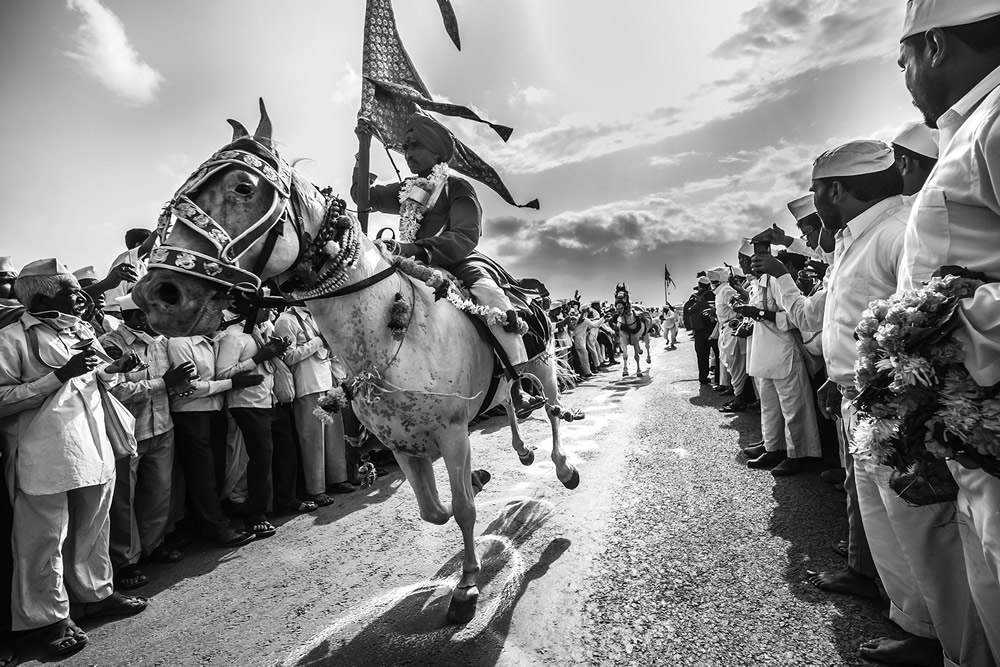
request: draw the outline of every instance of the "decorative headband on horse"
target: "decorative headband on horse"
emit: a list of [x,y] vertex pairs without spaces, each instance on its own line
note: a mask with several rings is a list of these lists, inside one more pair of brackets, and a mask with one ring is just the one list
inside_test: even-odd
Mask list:
[[[161,243],[150,255],[150,268],[161,268],[197,276],[237,291],[257,292],[262,284],[259,276],[240,267],[237,262],[256,242],[292,215],[288,204],[292,188],[292,170],[273,148],[271,141],[271,123],[261,99],[261,121],[252,137],[238,121],[228,120],[234,130],[232,142],[215,153],[190,176],[164,208],[158,222],[157,230]],[[236,165],[253,171],[272,186],[272,201],[268,211],[255,223],[233,239],[226,230],[195,204],[192,198],[196,191],[213,176],[230,165]],[[188,249],[165,245],[167,233],[174,222],[179,222],[194,230],[211,243],[215,250],[215,255],[208,255]]]

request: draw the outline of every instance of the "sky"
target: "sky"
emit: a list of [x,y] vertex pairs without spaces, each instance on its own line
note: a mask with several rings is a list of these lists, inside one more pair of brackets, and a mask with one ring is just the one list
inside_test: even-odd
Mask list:
[[[437,100],[467,105],[516,131],[506,144],[485,126],[451,117],[440,120],[498,170],[517,201],[541,200],[541,210],[512,208],[482,184],[476,187],[484,209],[482,250],[499,260],[514,276],[539,278],[556,298],[612,299],[616,283],[626,282],[635,300],[663,304],[665,264],[676,282],[666,296],[674,303],[685,300],[699,270],[735,261],[739,240],[775,223],[796,232],[785,203],[808,192],[811,162],[819,153],[849,140],[871,138],[889,140],[897,129],[918,118],[896,62],[904,2],[859,0],[716,0],[698,3],[675,0],[454,0],[463,50],[450,43],[434,0],[395,1],[397,26],[414,66]],[[231,138],[227,117],[256,128],[258,96],[265,98],[281,153],[318,186],[330,185],[346,199],[354,161],[365,3],[361,0],[170,0],[4,0],[0,9],[0,135],[5,151],[0,164],[2,255],[11,255],[16,266],[54,255],[73,269],[92,264],[102,273],[123,249],[125,229],[154,226],[161,208],[192,170]],[[376,144],[371,167],[384,184],[397,178],[385,154]],[[369,232],[397,225],[391,216],[372,215]]]

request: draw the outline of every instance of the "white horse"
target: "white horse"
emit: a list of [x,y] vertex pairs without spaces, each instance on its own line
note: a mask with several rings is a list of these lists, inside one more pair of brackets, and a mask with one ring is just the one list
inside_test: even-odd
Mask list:
[[[505,378],[488,404],[486,398],[494,371],[494,351],[480,336],[469,317],[446,300],[436,300],[433,288],[395,269],[390,257],[361,233],[357,220],[343,212],[343,202],[320,192],[278,156],[271,138],[271,124],[261,101],[261,123],[252,136],[235,120],[233,141],[214,155],[183,185],[160,218],[161,245],[152,252],[149,273],[135,286],[134,297],[154,329],[168,336],[208,334],[217,330],[223,309],[230,306],[236,293],[255,294],[261,279],[276,277],[278,285],[298,275],[306,287],[299,291],[334,353],[350,372],[354,409],[360,422],[390,448],[415,493],[422,519],[444,525],[454,514],[464,541],[463,573],[452,595],[448,621],[463,624],[474,616],[478,597],[477,578],[480,568],[473,535],[476,516],[474,497],[489,479],[489,473],[473,470],[467,425],[479,412],[503,402],[510,419],[514,448],[523,464],[530,465],[535,457],[520,437]],[[534,375],[544,392],[553,438],[551,456],[560,483],[571,489],[579,485],[579,474],[560,448],[559,418],[569,419],[559,403],[551,330],[543,353],[530,361],[524,371]],[[451,486],[451,504],[440,501],[431,463],[443,457]],[[389,330],[393,312],[407,315]]]
[[644,343],[646,351],[646,361],[647,365],[651,364],[650,341],[650,333],[652,326],[652,318],[648,311],[640,307],[631,304],[627,287],[623,284],[619,284],[616,289],[615,304],[615,316],[613,327],[618,331],[623,360],[623,377],[629,377],[628,356],[628,346],[633,347],[636,367],[636,377],[643,377],[640,364],[641,350],[640,344]]

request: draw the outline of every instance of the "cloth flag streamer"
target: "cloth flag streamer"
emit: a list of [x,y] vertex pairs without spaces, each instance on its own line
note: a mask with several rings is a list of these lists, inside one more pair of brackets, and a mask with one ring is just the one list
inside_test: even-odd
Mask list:
[[667,285],[671,285],[677,286],[672,279],[669,271],[666,264],[664,266],[664,280]]
[[[399,36],[390,0],[368,0],[366,8],[365,34],[363,50],[361,106],[358,117],[365,118],[376,129],[378,137],[387,148],[401,153],[405,127],[410,116],[419,111],[431,111],[487,124],[505,141],[511,136],[512,129],[483,119],[467,107],[434,101],[405,50]],[[490,187],[511,205],[539,209],[539,202],[535,200],[523,205],[517,204],[496,171],[470,148],[456,138],[454,155],[448,164],[451,168]],[[448,33],[456,47],[460,48],[457,22],[449,0],[437,0]]]

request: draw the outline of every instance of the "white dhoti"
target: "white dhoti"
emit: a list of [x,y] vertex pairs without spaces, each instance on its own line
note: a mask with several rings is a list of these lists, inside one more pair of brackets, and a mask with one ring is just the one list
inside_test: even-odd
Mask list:
[[738,337],[729,326],[722,325],[720,335],[719,344],[721,359],[729,380],[728,384],[732,385],[735,396],[739,396],[743,390],[747,378],[746,367],[746,343],[745,339]]
[[327,485],[347,481],[346,442],[342,415],[338,412],[333,414],[333,423],[324,423],[313,413],[323,392],[317,392],[294,398],[293,409],[299,440],[306,493],[313,496],[325,493]]
[[992,665],[994,661],[970,591],[956,511],[955,502],[913,507],[901,500],[888,486],[891,469],[877,464],[869,457],[857,456],[854,461],[858,498],[866,534],[877,571],[891,602],[890,618],[905,631],[917,636],[937,639],[941,642],[946,662],[957,665]]
[[[514,309],[505,292],[493,281],[488,279],[479,279],[468,289],[477,302],[485,306],[493,307],[505,312]],[[501,325],[490,325],[490,329],[506,353],[511,363],[515,367],[528,361],[527,354],[521,334],[505,332]]]
[[42,495],[28,495],[17,489],[14,494],[12,544],[14,567],[11,601],[12,629],[18,631],[40,628],[70,617],[70,602],[87,603],[99,602],[113,593],[113,573],[109,554],[110,512],[115,485],[113,478],[104,484],[80,488],[61,493]]
[[969,470],[954,462],[949,462],[949,466],[960,488],[957,501],[958,528],[964,551],[969,588],[991,648],[994,660],[1000,664],[1000,480],[980,470]]
[[794,355],[791,371],[786,377],[778,379],[757,378],[757,386],[761,404],[761,429],[766,451],[786,450],[788,458],[820,457],[821,453],[813,392],[804,363],[799,355]]

